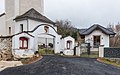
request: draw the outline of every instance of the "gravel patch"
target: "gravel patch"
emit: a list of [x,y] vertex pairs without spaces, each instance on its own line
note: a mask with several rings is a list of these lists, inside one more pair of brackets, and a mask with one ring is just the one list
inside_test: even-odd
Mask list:
[[9,67],[14,67],[24,65],[20,62],[22,61],[0,61],[0,71],[1,71]]

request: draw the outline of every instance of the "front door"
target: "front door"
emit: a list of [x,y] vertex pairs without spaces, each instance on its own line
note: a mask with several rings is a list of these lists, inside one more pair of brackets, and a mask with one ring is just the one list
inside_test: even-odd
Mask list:
[[102,36],[94,36],[93,39],[94,37],[93,42],[94,48],[98,48],[100,44],[101,39],[99,38]]

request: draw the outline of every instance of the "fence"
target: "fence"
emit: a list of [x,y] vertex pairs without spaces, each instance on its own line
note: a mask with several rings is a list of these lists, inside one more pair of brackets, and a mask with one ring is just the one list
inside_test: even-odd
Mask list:
[[120,58],[120,48],[104,48],[104,57],[116,58]]
[[100,46],[99,49],[99,57],[103,57],[112,58],[120,58],[120,48],[104,48],[104,46]]

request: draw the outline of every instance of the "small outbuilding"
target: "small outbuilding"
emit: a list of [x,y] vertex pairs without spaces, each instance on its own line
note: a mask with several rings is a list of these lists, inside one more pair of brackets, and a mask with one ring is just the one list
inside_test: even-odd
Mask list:
[[74,51],[75,43],[75,39],[73,37],[69,36],[66,37],[62,39],[61,40],[61,51],[66,55],[74,55]]
[[95,24],[90,27],[86,29],[80,29],[80,32],[79,32],[82,39],[84,39],[84,43],[90,43],[91,49],[91,50],[95,50],[93,51],[97,50],[99,50],[95,48],[97,48],[101,45],[104,45],[105,47],[109,47],[110,43],[109,40],[110,42],[110,37],[115,35],[115,32],[111,29],[113,28],[106,28],[100,25],[96,24]]

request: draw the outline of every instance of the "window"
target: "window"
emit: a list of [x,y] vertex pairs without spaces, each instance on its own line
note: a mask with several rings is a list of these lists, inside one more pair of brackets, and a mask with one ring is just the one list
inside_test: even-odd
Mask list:
[[67,49],[70,49],[71,47],[71,41],[67,41]]
[[23,32],[23,24],[20,24],[20,32]]
[[9,35],[11,35],[11,27],[9,27]]
[[28,38],[22,37],[20,37],[20,49],[28,49]]
[[48,33],[49,31],[49,27],[48,26],[44,26],[45,33]]

